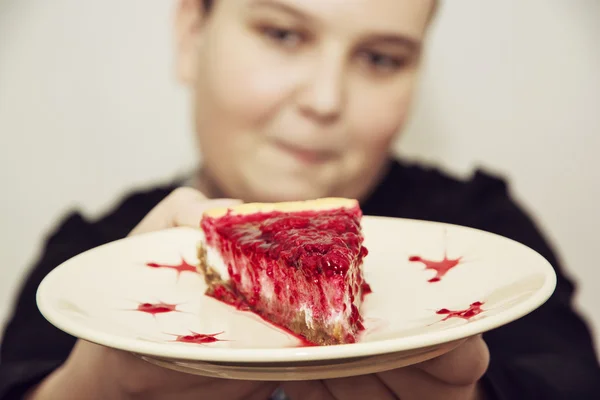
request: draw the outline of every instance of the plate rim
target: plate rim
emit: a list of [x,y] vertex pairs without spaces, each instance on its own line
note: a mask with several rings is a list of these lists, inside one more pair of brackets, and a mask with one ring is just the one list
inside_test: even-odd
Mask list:
[[100,250],[117,242],[132,240],[143,240],[143,237],[165,234],[172,231],[192,231],[198,234],[198,229],[189,227],[178,227],[136,235],[111,241],[83,252],[60,264],[47,274],[39,285],[36,292],[36,304],[42,316],[57,328],[77,338],[115,349],[148,356],[191,361],[226,362],[243,364],[262,363],[282,363],[363,357],[403,351],[442,344],[484,333],[520,319],[543,305],[551,296],[556,288],[557,280],[556,273],[550,262],[538,252],[520,242],[495,233],[476,228],[455,224],[416,219],[374,216],[365,215],[362,219],[373,220],[393,220],[405,223],[425,224],[477,232],[481,234],[495,237],[500,240],[508,241],[535,255],[540,261],[538,268],[544,275],[544,284],[525,300],[502,311],[491,317],[473,320],[468,323],[447,328],[443,330],[404,337],[330,346],[275,348],[219,348],[207,346],[165,345],[98,331],[80,324],[56,310],[45,300],[57,276],[81,257]]

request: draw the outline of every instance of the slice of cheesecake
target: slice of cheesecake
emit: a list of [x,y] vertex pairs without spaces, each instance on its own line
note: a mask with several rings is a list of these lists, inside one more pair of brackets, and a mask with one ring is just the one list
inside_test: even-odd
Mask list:
[[360,223],[362,212],[356,200],[339,198],[325,198],[310,201],[275,203],[249,203],[231,208],[212,209],[205,213],[200,224],[206,239],[199,249],[200,267],[208,285],[207,294],[232,305],[251,310],[267,320],[294,333],[312,344],[325,345],[355,342],[360,331],[364,329],[360,310],[364,295],[371,290],[363,278],[362,264],[368,250],[363,246],[363,237]]

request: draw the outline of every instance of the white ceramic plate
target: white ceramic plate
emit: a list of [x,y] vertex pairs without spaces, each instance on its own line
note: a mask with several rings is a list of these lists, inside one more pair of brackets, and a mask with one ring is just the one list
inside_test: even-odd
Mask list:
[[[131,352],[155,364],[195,374],[241,379],[284,380],[328,378],[368,373],[409,365],[447,352],[467,338],[511,322],[534,310],[546,301],[555,288],[556,276],[550,264],[536,252],[514,241],[482,231],[446,224],[390,218],[364,217],[362,222],[369,254],[365,261],[365,275],[373,290],[363,306],[366,330],[357,344],[316,347],[301,347],[297,339],[260,319],[252,313],[239,311],[204,295],[205,285],[202,277],[193,271],[196,263],[196,247],[203,234],[197,229],[177,228],[119,240],[80,254],[57,267],[42,281],[37,294],[38,308],[51,323],[71,335],[99,344]],[[439,272],[441,266],[453,266],[444,274]]]

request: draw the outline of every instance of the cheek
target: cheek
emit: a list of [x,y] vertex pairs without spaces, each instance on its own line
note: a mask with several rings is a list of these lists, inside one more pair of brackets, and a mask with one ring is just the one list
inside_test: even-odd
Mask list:
[[353,138],[361,151],[370,153],[386,151],[405,123],[412,93],[411,86],[407,83],[398,87],[391,85],[387,87],[364,88],[356,95],[349,114],[351,119]]
[[249,124],[259,124],[269,120],[276,112],[289,95],[293,86],[292,74],[288,73],[280,64],[270,59],[269,54],[253,45],[251,40],[245,39],[246,43],[241,43],[235,47],[236,51],[229,51],[233,48],[230,43],[216,44],[209,63],[208,76],[206,84],[210,86],[210,90],[212,97],[222,111],[227,113],[230,122]]

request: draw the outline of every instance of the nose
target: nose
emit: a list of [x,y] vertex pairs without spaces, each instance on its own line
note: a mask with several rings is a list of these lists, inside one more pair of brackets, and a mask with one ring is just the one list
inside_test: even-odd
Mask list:
[[298,107],[303,114],[322,123],[329,123],[338,119],[342,112],[346,99],[345,76],[344,65],[342,57],[337,57],[333,54],[324,52],[324,56],[314,56],[297,96]]

